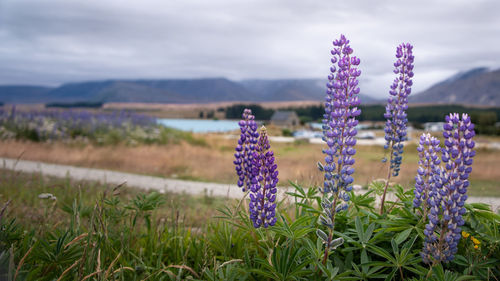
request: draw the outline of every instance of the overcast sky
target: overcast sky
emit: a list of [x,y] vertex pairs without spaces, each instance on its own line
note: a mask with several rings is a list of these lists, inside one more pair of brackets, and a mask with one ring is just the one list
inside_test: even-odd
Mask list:
[[233,0],[134,0],[0,0],[0,84],[58,85],[67,82],[116,78],[180,78],[225,77],[234,80],[254,78],[324,78],[328,75],[331,41],[343,33],[349,38],[355,53],[361,60],[362,79],[360,85],[363,93],[381,97],[386,96],[389,85],[393,78],[392,70],[396,45],[404,41],[414,44],[415,66],[414,92],[422,91],[434,83],[458,72],[481,66],[500,69],[500,0],[443,0],[395,1],[373,0],[358,1],[266,0],[253,1]]

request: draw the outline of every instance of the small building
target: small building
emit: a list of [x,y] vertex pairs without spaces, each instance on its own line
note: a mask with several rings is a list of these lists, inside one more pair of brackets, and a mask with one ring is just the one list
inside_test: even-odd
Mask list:
[[301,123],[300,122],[299,118],[295,111],[276,111],[272,116],[270,122],[271,120],[271,124],[282,127],[292,127],[297,126]]

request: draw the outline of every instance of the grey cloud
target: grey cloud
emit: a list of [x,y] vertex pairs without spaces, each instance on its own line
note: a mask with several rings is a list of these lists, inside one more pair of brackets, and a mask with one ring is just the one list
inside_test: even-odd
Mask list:
[[493,68],[500,68],[500,20],[496,14],[500,7],[499,1],[465,1],[459,0],[435,1],[346,1],[333,3],[312,0],[296,1],[230,1],[226,0],[198,1],[166,1],[156,0],[134,1],[4,0],[0,6],[0,83],[56,84],[71,81],[114,78],[225,77],[233,79],[258,78],[321,78],[327,75],[331,40],[343,33],[349,37],[357,55],[362,59],[363,78],[361,85],[364,92],[383,97],[392,78],[391,74],[395,48],[402,40],[415,44],[416,66],[415,91],[421,90],[455,72],[483,65]]

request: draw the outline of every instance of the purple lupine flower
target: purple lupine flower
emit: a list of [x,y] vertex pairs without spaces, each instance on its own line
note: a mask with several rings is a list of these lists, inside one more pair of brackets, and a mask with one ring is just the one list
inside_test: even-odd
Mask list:
[[273,226],[276,222],[276,216],[275,212],[276,206],[277,185],[278,181],[278,173],[277,166],[274,162],[274,154],[270,147],[268,138],[266,128],[262,126],[257,146],[253,154],[252,177],[250,189],[250,201],[249,205],[250,217],[255,228]]
[[[331,60],[333,64],[330,68],[330,73],[328,80],[326,93],[325,112],[323,122],[323,139],[326,143],[328,147],[322,151],[325,155],[325,166],[320,165],[320,169],[324,171],[324,183],[323,190],[324,194],[333,193],[336,199],[339,197],[346,202],[350,200],[348,192],[352,190],[353,175],[354,169],[352,166],[355,162],[353,157],[357,151],[354,148],[356,141],[355,137],[357,133],[356,126],[359,122],[355,119],[362,111],[356,107],[361,103],[358,97],[360,90],[358,86],[358,78],[362,72],[357,68],[360,63],[360,59],[353,55],[353,50],[345,36],[341,35],[340,39],[333,41],[334,49],[330,52],[333,56]],[[336,206],[333,207],[338,211],[347,208],[347,204]]]
[[[323,210],[319,223],[330,230],[328,235],[318,228],[317,234],[325,246],[323,264],[326,265],[329,251],[333,250],[343,243],[343,238],[333,239],[333,234],[336,213],[348,209],[349,193],[352,189],[354,168],[352,167],[355,162],[353,157],[356,152],[354,148],[356,141],[355,137],[357,133],[356,127],[358,122],[355,118],[361,114],[361,110],[356,107],[360,104],[359,95],[358,78],[362,72],[358,69],[361,60],[353,55],[353,50],[345,36],[341,35],[340,39],[333,41],[333,46],[330,71],[328,79],[325,102],[325,112],[323,122],[323,141],[327,143],[327,148],[322,150],[325,155],[325,165],[318,163],[320,170],[324,172],[323,197],[321,205]],[[332,202],[328,197],[330,193],[333,198]],[[339,197],[344,203],[338,202]]]
[[[453,260],[454,255],[457,251],[457,246],[461,237],[461,226],[465,223],[462,217],[466,212],[464,205],[467,198],[466,192],[469,185],[468,177],[472,170],[471,166],[475,155],[473,138],[475,134],[474,129],[474,125],[467,114],[462,114],[461,119],[458,113],[447,115],[443,133],[445,146],[442,152],[442,161],[445,167],[440,169],[439,174],[441,180],[436,186],[436,193],[430,199],[430,212],[428,216],[429,221],[424,232],[426,237],[421,255],[425,263],[430,263],[432,258],[438,261],[443,261],[447,262]],[[437,229],[440,234],[438,239],[435,233]]]
[[242,119],[239,123],[241,134],[236,147],[235,159],[234,162],[236,171],[239,178],[237,183],[240,188],[241,186],[243,192],[249,190],[251,184],[252,176],[253,157],[253,153],[256,147],[259,135],[257,131],[257,125],[255,121],[255,118],[250,109],[245,109],[242,115]]
[[[413,72],[413,65],[414,57],[412,53],[413,46],[408,43],[404,43],[397,46],[396,55],[397,60],[394,64],[394,72],[397,76],[390,88],[389,94],[392,95],[388,99],[384,116],[386,118],[385,135],[386,144],[384,146],[385,149],[389,149],[390,156],[390,160],[387,179],[381,200],[380,209],[380,214],[384,213],[384,203],[391,176],[398,176],[399,174],[403,151],[403,143],[407,138],[407,116],[406,111],[408,108],[408,97],[411,91]],[[386,162],[386,157],[381,161]]]
[[427,133],[421,135],[418,148],[417,149],[419,156],[419,167],[417,172],[414,194],[415,194],[414,207],[419,207],[423,203],[422,209],[426,211],[429,204],[429,197],[432,197],[436,191],[435,186],[436,182],[439,182],[439,166],[441,161],[438,154],[441,150],[439,140]]
[[414,75],[413,70],[414,57],[412,53],[413,46],[407,42],[397,46],[396,55],[397,60],[394,64],[394,72],[397,76],[394,80],[390,88],[388,102],[386,106],[386,111],[384,115],[386,119],[385,136],[386,144],[383,148],[390,149],[391,154],[390,159],[390,168],[392,171],[392,176],[396,176],[399,174],[403,151],[403,143],[407,138],[407,116],[406,111],[408,108],[408,97],[411,93],[412,79]]

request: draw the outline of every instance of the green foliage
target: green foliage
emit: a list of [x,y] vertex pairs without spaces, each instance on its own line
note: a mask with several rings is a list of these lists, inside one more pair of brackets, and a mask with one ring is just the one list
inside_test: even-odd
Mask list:
[[286,128],[283,128],[282,131],[282,135],[284,136],[288,136],[288,137],[293,135],[293,133],[290,129]]
[[[162,194],[154,192],[125,196],[119,195],[120,187],[100,192],[88,187],[78,189],[69,180],[63,184],[65,194],[55,193],[56,201],[48,199],[29,201],[25,195],[14,197],[3,188],[1,197],[22,200],[45,217],[39,225],[23,224],[24,217],[14,219],[8,210],[1,219],[0,246],[0,279],[18,273],[17,280],[79,280],[89,277],[85,280],[373,280],[495,280],[500,274],[500,216],[484,204],[468,204],[463,229],[480,241],[480,247],[475,249],[471,239],[462,239],[455,260],[446,264],[429,265],[422,262],[419,254],[422,248],[425,219],[421,215],[421,210],[412,207],[413,193],[398,185],[392,187],[397,200],[387,203],[387,213],[379,215],[375,206],[376,183],[372,183],[373,189],[363,194],[350,193],[351,200],[349,210],[337,213],[333,238],[344,240],[343,244],[330,251],[326,263],[321,262],[324,256],[324,241],[328,234],[318,228],[319,217],[323,214],[321,207],[322,195],[315,187],[306,188],[290,182],[294,189],[287,192],[288,198],[278,203],[278,220],[275,226],[265,229],[254,229],[248,216],[246,196],[239,202],[222,204],[217,216],[197,228],[189,227],[182,214],[200,206],[181,203],[179,211],[166,214],[159,211],[164,208],[174,208],[180,199],[170,200]],[[29,181],[44,187],[53,186],[53,181]],[[2,176],[2,185],[15,184],[15,179]],[[49,223],[54,215],[60,218],[60,224]],[[207,201],[201,197],[199,204]],[[186,203],[195,199],[187,198]]]

